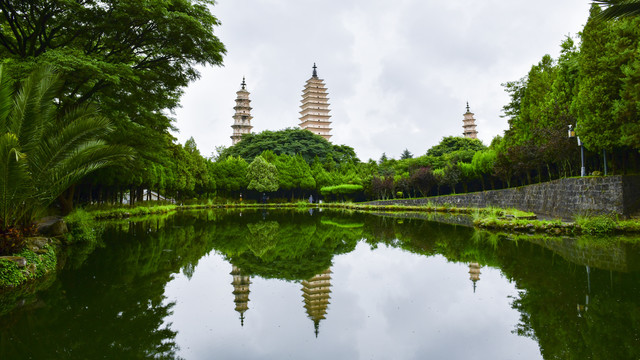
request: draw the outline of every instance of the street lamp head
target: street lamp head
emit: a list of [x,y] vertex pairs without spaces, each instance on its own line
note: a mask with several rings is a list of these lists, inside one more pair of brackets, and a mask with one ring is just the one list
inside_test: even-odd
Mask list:
[[575,138],[576,136],[575,129],[573,129],[573,125],[568,125],[568,137],[571,138]]

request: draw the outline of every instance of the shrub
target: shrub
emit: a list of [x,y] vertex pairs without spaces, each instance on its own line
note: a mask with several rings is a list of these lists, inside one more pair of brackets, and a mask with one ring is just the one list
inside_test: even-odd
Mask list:
[[81,241],[92,242],[90,243],[96,242],[100,232],[92,215],[88,212],[82,209],[78,208],[66,217],[65,218],[69,231],[67,235],[67,242],[72,243]]
[[616,221],[612,217],[604,215],[598,216],[576,216],[576,223],[580,228],[583,233],[590,234],[604,234],[613,232],[616,228]]
[[355,194],[364,190],[362,185],[346,184],[342,184],[340,185],[323,187],[319,190],[323,196],[328,196],[332,195],[336,197],[344,198],[346,196]]

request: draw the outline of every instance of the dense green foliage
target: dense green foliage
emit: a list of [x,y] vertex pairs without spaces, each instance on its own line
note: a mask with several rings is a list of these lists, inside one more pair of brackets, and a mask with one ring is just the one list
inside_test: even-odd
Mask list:
[[497,152],[493,173],[508,184],[515,179],[523,183],[531,183],[535,177],[538,181],[579,174],[580,162],[579,148],[575,138],[570,139],[567,135],[568,125],[574,127],[586,150],[586,166],[588,174],[595,171],[605,173],[604,162],[608,162],[608,173],[624,173],[639,171],[638,154],[640,147],[640,123],[637,110],[640,99],[640,88],[637,84],[640,77],[640,54],[638,47],[640,40],[640,18],[634,17],[622,18],[615,21],[602,21],[600,8],[593,4],[588,22],[581,33],[580,48],[576,47],[573,39],[568,37],[562,42],[559,59],[552,59],[548,54],[522,79],[504,84],[511,97],[511,102],[503,108],[505,115],[509,120],[510,129],[492,146]]
[[138,152],[134,162],[125,169],[111,168],[101,170],[90,176],[69,191],[68,197],[86,201],[122,201],[126,190],[132,201],[143,199],[143,189],[153,189],[180,198],[210,193],[216,188],[205,175],[206,160],[199,155],[193,155],[186,143],[184,148],[176,144],[169,132],[173,128],[170,112],[177,107],[184,88],[189,82],[199,77],[196,65],[221,65],[225,47],[214,34],[214,28],[220,23],[210,12],[213,0],[154,1],[142,3],[134,0],[104,1],[13,1],[1,0],[0,5],[0,56],[7,71],[16,80],[24,78],[34,69],[46,65],[56,67],[64,80],[53,95],[58,102],[55,109],[58,118],[88,104],[99,107],[101,114],[113,124],[113,131],[106,137],[110,143],[130,146]]
[[341,185],[322,187],[319,192],[324,196],[330,199],[335,199],[344,200],[348,198],[352,199],[359,193],[363,191],[363,185],[347,184],[343,184]]
[[261,156],[257,156],[249,165],[247,169],[247,178],[249,181],[247,188],[250,190],[254,190],[258,192],[272,192],[278,190],[279,186],[278,171],[275,165],[269,163]]
[[[51,119],[64,126],[71,122],[66,116],[97,104],[113,126],[99,136],[112,144],[129,145],[138,155],[126,167],[92,168],[93,173],[70,176],[63,186],[53,186],[64,208],[70,209],[73,200],[89,203],[130,203],[148,200],[183,202],[190,201],[260,201],[264,192],[270,192],[269,198],[278,201],[326,197],[331,200],[358,200],[441,195],[529,184],[579,174],[580,157],[576,139],[567,138],[568,125],[573,125],[585,146],[588,172],[604,172],[603,160],[608,161],[608,173],[638,172],[640,79],[640,19],[631,16],[604,22],[600,7],[593,5],[589,20],[580,34],[579,47],[570,36],[562,41],[559,58],[544,55],[523,78],[503,84],[511,99],[503,108],[510,126],[503,136],[496,137],[488,147],[478,140],[452,136],[444,137],[439,144],[414,154],[406,148],[397,160],[383,153],[378,161],[360,162],[351,146],[334,144],[306,130],[288,129],[244,135],[242,141],[228,148],[219,147],[217,157],[205,159],[192,138],[178,145],[169,133],[173,123],[167,114],[177,107],[183,87],[198,76],[196,64],[220,65],[225,49],[213,32],[219,21],[210,13],[211,0],[185,0],[149,3],[144,6],[133,0],[100,2],[35,1],[18,3],[0,0],[0,57],[13,77],[19,78],[45,63],[57,66],[65,82],[49,91],[57,102]],[[37,197],[40,211],[52,201],[52,196],[22,192],[25,205]],[[4,146],[18,160],[23,152],[12,146],[14,139],[7,135]],[[604,2],[617,11],[637,2]],[[34,181],[12,181],[18,187]],[[21,217],[27,223],[35,213]],[[4,208],[22,212],[19,206]],[[4,215],[4,221],[17,215]]]
[[27,226],[59,196],[72,185],[88,174],[96,170],[131,158],[133,152],[127,147],[106,144],[102,139],[112,131],[110,122],[96,113],[95,109],[87,106],[79,106],[57,117],[55,97],[61,82],[51,68],[38,68],[31,76],[21,83],[17,92],[12,91],[13,87],[6,78],[5,68],[0,68],[0,233],[19,225]]
[[56,269],[57,260],[54,248],[50,245],[45,245],[43,249],[38,253],[26,248],[15,255],[24,258],[28,267],[34,269],[27,272],[25,268],[19,267],[16,262],[4,259],[0,259],[0,288],[13,287],[20,285],[30,280],[38,278]]
[[235,145],[225,149],[221,152],[220,157],[225,158],[229,156],[243,157],[249,163],[257,156],[268,150],[278,155],[286,155],[293,156],[300,155],[307,163],[311,163],[317,156],[323,162],[330,158],[339,163],[347,161],[358,162],[358,160],[353,149],[347,146],[341,145],[334,145],[320,136],[306,130],[289,128],[279,131],[271,131],[267,130],[257,134],[247,134],[243,136],[242,141]]
[[603,215],[599,216],[576,216],[576,223],[580,228],[583,233],[588,234],[595,235],[602,234],[611,233],[615,230],[616,226],[616,221],[610,216]]

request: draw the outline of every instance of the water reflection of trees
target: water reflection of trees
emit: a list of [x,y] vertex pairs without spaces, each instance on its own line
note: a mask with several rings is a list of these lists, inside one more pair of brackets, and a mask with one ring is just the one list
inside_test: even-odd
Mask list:
[[[454,262],[473,263],[500,269],[503,275],[520,290],[511,305],[521,313],[520,322],[514,328],[515,333],[535,339],[539,344],[544,359],[640,359],[640,274],[637,270],[639,249],[630,245],[611,244],[609,248],[587,249],[575,247],[588,245],[571,240],[522,239],[515,241],[503,235],[497,235],[458,226],[396,217],[366,217],[363,232],[367,242],[373,246],[385,244],[428,256],[439,254]],[[586,264],[600,263],[602,259],[616,258],[616,252],[626,256],[618,256],[624,264],[610,264],[604,268],[589,267],[589,277]],[[630,269],[623,273],[607,269]],[[593,254],[594,259],[585,258],[585,254]],[[605,256],[611,252],[615,256]],[[568,256],[576,253],[580,256]]]
[[[106,248],[97,249],[82,265],[75,264],[79,269],[61,271],[52,287],[40,293],[37,300],[2,318],[0,322],[0,358],[175,358],[177,348],[174,340],[176,333],[164,321],[170,314],[174,304],[165,302],[164,286],[171,278],[171,273],[179,271],[182,264],[168,255],[171,251],[185,253],[188,246],[180,244],[180,238],[191,237],[188,230],[169,234],[162,230],[151,231],[147,224],[132,224],[111,229],[104,235],[113,237]],[[130,237],[131,233],[139,235],[134,238]]]
[[426,256],[440,255],[451,261],[498,269],[521,290],[511,303],[521,314],[520,323],[514,326],[514,332],[538,340],[544,359],[599,358],[640,358],[640,276],[638,272],[612,272],[591,267],[589,279],[583,264],[565,260],[554,246],[541,246],[528,241],[513,241],[505,237],[476,231],[471,228],[422,220],[351,213],[264,212],[203,211],[191,213],[183,213],[158,221],[133,223],[121,222],[107,227],[105,231],[106,246],[96,249],[83,263],[73,262],[74,270],[62,271],[52,287],[44,291],[22,310],[0,318],[0,358],[30,357],[45,358],[69,355],[74,358],[144,358],[148,357],[173,358],[177,350],[174,339],[176,334],[164,320],[170,315],[172,306],[163,296],[165,284],[178,272],[191,276],[200,258],[212,251],[220,253],[244,275],[298,281],[308,280],[330,268],[334,255],[351,252],[362,238],[371,247],[390,246]]
[[[238,217],[218,222],[216,230],[217,236],[216,240],[212,245],[215,250],[223,254],[234,265],[242,269],[245,273],[266,278],[276,278],[294,281],[308,279],[330,267],[335,255],[352,251],[362,236],[361,223],[357,226],[338,226],[346,221],[343,217],[332,223],[323,223],[324,216],[311,216],[305,212],[291,212],[283,216],[270,214],[264,221],[261,214],[243,213],[242,220]],[[237,232],[239,228],[244,232],[244,236],[227,236],[226,234]]]
[[522,290],[512,305],[521,313],[521,320],[516,329],[517,334],[537,339],[544,359],[640,359],[640,307],[638,303],[640,292],[640,274],[636,272],[623,273],[594,268],[590,268],[588,277],[586,266],[566,261],[550,251],[529,243],[521,243],[520,246],[500,246],[498,259],[503,273]]

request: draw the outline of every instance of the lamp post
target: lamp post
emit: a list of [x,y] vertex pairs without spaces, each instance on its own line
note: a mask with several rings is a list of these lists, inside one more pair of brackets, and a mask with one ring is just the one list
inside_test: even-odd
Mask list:
[[568,125],[569,130],[568,131],[568,137],[571,138],[577,138],[578,146],[580,146],[581,152],[581,177],[587,176],[586,175],[586,171],[584,163],[584,148],[583,144],[580,139],[579,136],[576,136],[575,129],[573,129],[573,125]]

